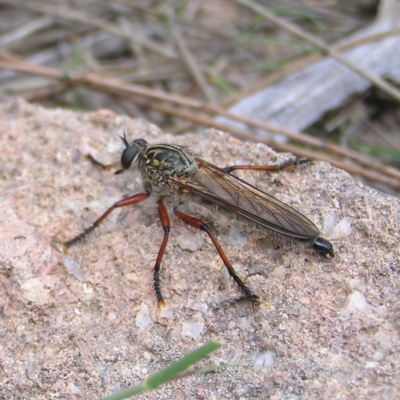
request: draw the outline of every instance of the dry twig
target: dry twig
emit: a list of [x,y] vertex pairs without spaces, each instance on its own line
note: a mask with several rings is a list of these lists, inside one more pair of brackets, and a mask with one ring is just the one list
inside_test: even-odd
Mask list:
[[[66,76],[61,74],[53,68],[34,65],[24,62],[0,61],[0,68],[23,72],[41,76],[78,86],[84,86],[121,96],[128,97],[142,106],[150,106],[161,111],[190,120],[203,125],[215,127],[232,133],[239,138],[246,140],[260,141],[269,144],[273,142],[269,139],[261,139],[256,135],[232,128],[228,125],[217,123],[213,119],[200,115],[198,111],[209,113],[213,115],[222,115],[246,123],[251,126],[262,128],[277,133],[282,134],[299,143],[327,150],[342,156],[350,157],[369,168],[373,167],[377,171],[367,170],[366,168],[356,167],[352,164],[341,162],[332,158],[328,161],[333,164],[364,177],[386,184],[396,189],[400,187],[400,171],[377,162],[366,156],[360,157],[359,153],[341,148],[333,143],[315,138],[303,133],[290,131],[279,127],[272,126],[267,123],[227,112],[222,107],[207,105],[200,101],[176,94],[172,94],[132,84],[128,84],[113,80],[102,79],[93,74],[76,75]],[[190,112],[150,100],[150,99],[167,102],[194,109],[197,112]],[[272,144],[280,150],[290,151],[288,145],[276,143]],[[308,156],[309,152],[296,147],[296,154]],[[136,98],[138,96],[145,97],[145,101]]]

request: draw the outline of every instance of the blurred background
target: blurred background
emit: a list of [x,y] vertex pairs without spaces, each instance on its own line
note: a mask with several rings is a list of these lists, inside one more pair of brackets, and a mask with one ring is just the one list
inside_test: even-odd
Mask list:
[[62,107],[84,112],[105,108],[136,118],[145,119],[176,135],[189,131],[202,132],[205,128],[214,127],[227,131],[241,139],[265,143],[277,150],[327,161],[348,171],[365,183],[387,193],[398,196],[400,187],[400,106],[400,0],[282,0],[278,1],[210,0],[154,1],[150,0],[10,1],[0,0],[0,96],[4,102],[16,96],[51,107]]

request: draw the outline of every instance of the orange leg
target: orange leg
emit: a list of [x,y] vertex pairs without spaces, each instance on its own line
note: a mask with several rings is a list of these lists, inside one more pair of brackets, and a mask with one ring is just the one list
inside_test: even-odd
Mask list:
[[164,231],[164,237],[158,253],[158,254],[154,268],[154,289],[156,293],[157,298],[159,307],[165,305],[161,291],[160,284],[159,273],[163,256],[166,248],[169,237],[170,227],[170,222],[168,214],[166,207],[160,199],[158,207],[158,213],[160,221]]
[[81,233],[75,237],[63,243],[65,247],[69,248],[68,247],[80,241],[84,238],[102,223],[111,213],[114,209],[132,205],[137,204],[147,199],[151,194],[152,193],[149,191],[145,193],[140,193],[117,202],[111,207],[99,218],[90,226]]
[[205,232],[210,238],[229,273],[229,274],[234,280],[245,295],[252,303],[254,308],[260,301],[259,297],[252,292],[246,285],[241,278],[237,275],[235,270],[215,236],[211,231],[207,224],[202,220],[188,215],[179,211],[175,210],[174,212],[177,217],[186,223],[193,227],[201,230]]

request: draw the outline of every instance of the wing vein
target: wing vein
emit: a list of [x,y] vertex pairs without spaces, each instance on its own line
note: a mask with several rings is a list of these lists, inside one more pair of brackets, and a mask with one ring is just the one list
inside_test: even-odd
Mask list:
[[203,199],[225,208],[236,213],[242,217],[249,220],[266,229],[269,229],[295,238],[309,240],[315,239],[319,234],[318,228],[305,216],[291,207],[235,176],[225,172],[221,169],[197,157],[196,162],[199,167],[198,171],[194,174],[188,177],[174,177],[169,178],[171,183],[175,184],[179,188],[198,196]]

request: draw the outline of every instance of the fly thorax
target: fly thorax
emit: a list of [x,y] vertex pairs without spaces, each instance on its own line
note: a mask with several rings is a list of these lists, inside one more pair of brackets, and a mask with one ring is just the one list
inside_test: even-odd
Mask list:
[[189,176],[197,171],[198,167],[192,154],[182,147],[174,145],[154,145],[149,148],[140,160],[139,167],[142,174],[143,180],[151,185],[154,191],[163,195],[168,195],[172,192],[168,182],[170,177],[176,177]]

